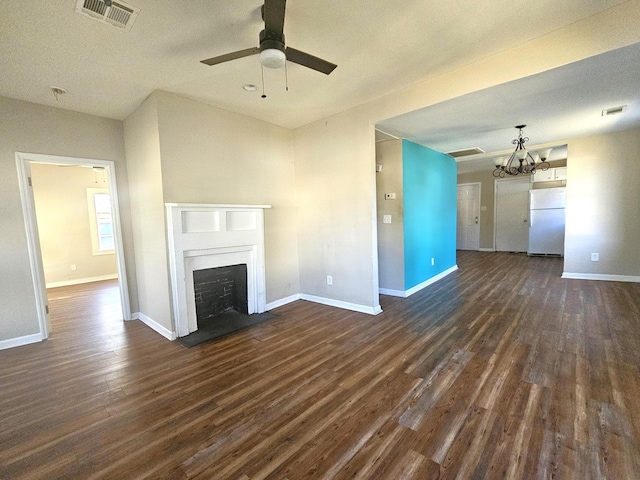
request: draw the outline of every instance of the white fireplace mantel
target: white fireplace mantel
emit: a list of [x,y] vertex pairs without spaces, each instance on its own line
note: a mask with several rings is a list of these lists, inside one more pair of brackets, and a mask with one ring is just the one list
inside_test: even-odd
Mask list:
[[181,337],[197,330],[193,280],[193,271],[243,263],[247,265],[247,284],[249,313],[263,313],[266,308],[265,268],[264,253],[264,209],[271,208],[270,205],[191,204],[166,203],[170,271],[174,319],[176,336]]

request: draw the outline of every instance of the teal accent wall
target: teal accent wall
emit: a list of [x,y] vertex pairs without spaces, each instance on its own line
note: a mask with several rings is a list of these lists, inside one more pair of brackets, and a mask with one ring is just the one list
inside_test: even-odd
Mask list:
[[[403,183],[405,291],[456,265],[457,168],[454,158],[403,139],[402,151],[403,155]],[[434,266],[430,264],[434,257]]]

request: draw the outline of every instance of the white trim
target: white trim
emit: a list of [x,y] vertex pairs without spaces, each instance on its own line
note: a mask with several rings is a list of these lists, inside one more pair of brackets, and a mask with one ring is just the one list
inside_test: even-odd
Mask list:
[[34,289],[36,305],[36,312],[38,319],[40,339],[45,339],[49,337],[50,321],[47,311],[47,301],[44,272],[35,210],[35,202],[32,188],[29,184],[29,178],[31,178],[31,174],[29,162],[18,151],[16,154],[16,164],[26,232],[30,267]]
[[346,302],[307,294],[300,294],[300,299],[335,307],[358,312],[364,313],[372,315],[376,315],[382,312],[380,305],[375,306],[373,307]]
[[563,272],[561,278],[570,279],[598,280],[605,281],[632,282],[636,283],[640,283],[640,276],[619,275],[607,274],[572,273]]
[[265,310],[271,310],[285,305],[301,299],[301,298],[300,294],[295,294],[290,296],[276,300],[272,302],[266,304],[265,308],[267,309]]
[[269,209],[273,207],[270,205],[255,205],[233,204],[213,204],[191,203],[165,203],[165,207],[175,207],[188,209],[190,208],[194,208],[198,209],[204,207],[208,207],[226,209],[226,208],[233,209],[243,208],[252,209]]
[[397,290],[381,288],[379,290],[379,294],[405,298],[407,296],[404,290]]
[[28,335],[9,339],[0,341],[0,350],[8,349],[25,345],[39,342],[45,340],[40,332],[36,334]]
[[478,251],[483,252],[494,252],[496,251],[495,248],[479,248]]
[[109,274],[111,275],[106,275],[77,279],[55,282],[47,283],[45,288],[55,288],[59,287],[76,285],[101,281],[107,280],[118,279],[118,274]]
[[409,289],[405,291],[388,289],[380,289],[381,294],[399,297],[406,298],[434,283],[438,281],[457,270],[459,266],[455,265],[454,266]]
[[121,312],[124,320],[131,320],[130,303],[120,218],[117,181],[115,171],[115,161],[105,160],[16,152],[15,156],[26,231],[30,266],[32,275],[40,333],[44,339],[48,338],[50,328],[49,317],[46,312],[47,300],[46,289],[38,231],[33,190],[29,185],[28,179],[31,175],[30,168],[30,162],[50,164],[101,167],[106,170],[109,180],[109,188],[111,196],[116,258],[118,283],[120,292]]
[[152,329],[166,338],[172,341],[176,339],[175,333],[169,330],[141,312],[136,312],[132,315],[132,319],[139,320]]

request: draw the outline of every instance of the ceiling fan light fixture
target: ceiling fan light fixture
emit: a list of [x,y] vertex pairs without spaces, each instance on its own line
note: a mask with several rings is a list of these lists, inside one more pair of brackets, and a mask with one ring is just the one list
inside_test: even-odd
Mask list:
[[286,60],[286,56],[284,52],[280,50],[273,48],[269,48],[261,51],[260,54],[260,61],[263,66],[267,68],[275,69],[282,68],[285,64]]

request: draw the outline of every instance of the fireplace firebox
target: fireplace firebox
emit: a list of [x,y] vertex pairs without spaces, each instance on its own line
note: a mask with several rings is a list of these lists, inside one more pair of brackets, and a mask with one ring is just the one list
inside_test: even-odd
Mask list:
[[193,271],[194,292],[196,315],[198,326],[210,321],[221,314],[230,310],[234,310],[248,315],[247,277],[247,264],[240,264]]

